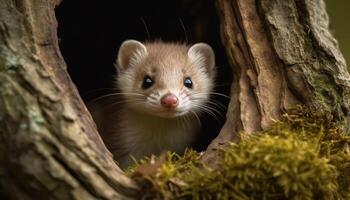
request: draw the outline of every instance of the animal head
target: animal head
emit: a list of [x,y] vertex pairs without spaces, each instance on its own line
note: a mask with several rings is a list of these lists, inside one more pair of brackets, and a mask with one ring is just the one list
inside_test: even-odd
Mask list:
[[118,52],[117,65],[117,85],[122,95],[127,106],[133,109],[141,111],[156,116],[169,118],[181,116],[203,109],[203,105],[208,102],[210,94],[213,88],[216,73],[214,52],[210,46],[204,43],[197,43],[190,47],[182,44],[158,42],[148,43],[144,43],[134,40],[128,40],[123,42]]

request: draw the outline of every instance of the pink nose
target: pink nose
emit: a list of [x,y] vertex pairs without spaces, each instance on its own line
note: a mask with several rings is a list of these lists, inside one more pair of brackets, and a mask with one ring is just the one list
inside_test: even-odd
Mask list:
[[178,98],[173,94],[168,94],[164,95],[161,99],[161,103],[163,107],[170,108],[175,108],[178,104]]

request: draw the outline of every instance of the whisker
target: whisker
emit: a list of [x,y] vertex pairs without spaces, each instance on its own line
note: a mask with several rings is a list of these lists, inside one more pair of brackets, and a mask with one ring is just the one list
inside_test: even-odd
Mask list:
[[146,23],[144,19],[142,17],[140,18],[145,28],[148,38],[149,42],[151,40],[150,37],[149,31]]
[[192,113],[195,117],[199,125],[202,126],[200,119],[198,115],[198,113],[197,115],[194,111],[190,111],[190,113]]
[[105,105],[109,107],[110,106],[112,106],[120,104],[131,103],[135,103],[133,104],[137,103],[141,103],[141,100],[137,100],[129,101],[125,100],[127,101],[118,101]]
[[187,120],[186,116],[182,118],[181,119],[182,123],[183,121],[183,131],[186,132],[186,128],[188,124],[187,122],[186,124],[186,118]]
[[154,97],[148,97],[147,100],[153,102],[158,102],[158,99]]
[[217,113],[217,115],[218,113],[220,117],[224,119],[224,118],[221,112],[220,112],[213,107],[212,107],[208,105],[203,105],[203,106],[212,111]]
[[225,110],[227,110],[227,106],[226,106],[220,102],[214,99],[211,99],[211,101],[210,99],[208,103],[212,103],[210,104],[215,105]]
[[145,97],[145,95],[136,93],[112,93],[110,94],[104,95],[96,98],[92,100],[89,102],[87,103],[89,104],[93,103],[102,99],[109,97],[113,97],[121,95],[129,95],[140,96]]
[[204,112],[208,114],[212,117],[220,124],[221,124],[221,122],[218,118],[214,112],[207,108],[199,105],[192,105],[195,107],[199,109],[199,110]]
[[188,44],[189,40],[188,42],[188,37],[185,26],[181,18],[179,16],[179,19],[180,23],[185,35],[186,40],[186,44]]
[[220,87],[229,86],[232,84],[230,83],[226,83],[222,84],[218,84],[213,87],[215,88]]
[[213,106],[212,107],[221,111],[225,110],[225,108],[224,108],[218,104],[216,104],[213,102],[207,102],[208,107],[209,106]]
[[224,97],[228,99],[232,98],[231,97],[227,95],[215,92],[211,92],[208,94],[211,94]]
[[195,105],[209,109],[216,112],[217,113],[221,115],[221,114],[218,110],[214,109],[216,108],[209,105],[203,104],[195,104]]
[[202,94],[203,95],[204,94],[205,95],[209,94],[214,95],[225,97],[225,98],[230,99],[230,96],[216,92],[197,92],[193,93],[194,95],[198,94],[198,95]]
[[[211,105],[216,106],[221,109],[224,110],[228,109],[227,108],[227,106],[226,106],[220,102],[214,99],[210,99],[207,103],[206,101],[206,104],[210,104]],[[199,100],[201,99],[193,98],[191,99],[194,101]],[[188,102],[187,100],[186,103]],[[215,106],[214,108],[216,108]]]
[[81,96],[84,96],[92,94],[96,92],[105,91],[116,91],[119,89],[115,88],[101,88],[97,89],[91,90],[85,93],[82,93]]

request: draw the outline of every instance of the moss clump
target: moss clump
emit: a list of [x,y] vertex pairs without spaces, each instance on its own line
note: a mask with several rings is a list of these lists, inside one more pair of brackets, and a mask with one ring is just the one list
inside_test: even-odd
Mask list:
[[257,133],[250,137],[242,137],[241,143],[235,144],[231,143],[221,154],[223,159],[215,169],[208,167],[201,163],[201,155],[195,151],[189,150],[182,157],[172,153],[167,154],[161,164],[147,166],[151,168],[154,167],[153,172],[146,174],[136,168],[128,172],[139,175],[133,177],[144,187],[143,198],[150,199],[350,199],[350,137],[342,133],[341,129],[334,127],[329,118],[308,113],[299,109],[294,113],[284,116],[283,120],[276,123],[268,130]]

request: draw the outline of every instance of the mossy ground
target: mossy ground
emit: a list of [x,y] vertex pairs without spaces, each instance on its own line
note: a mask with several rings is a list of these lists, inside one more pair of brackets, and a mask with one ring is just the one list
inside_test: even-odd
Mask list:
[[282,120],[275,123],[270,129],[247,136],[243,133],[239,144],[230,143],[226,149],[220,152],[222,160],[215,169],[204,165],[201,161],[201,154],[189,149],[182,157],[173,153],[169,153],[154,164],[148,164],[153,159],[147,159],[127,171],[143,188],[143,198],[148,199],[350,199],[350,136],[342,131],[328,116],[319,116],[298,108],[284,116]]

